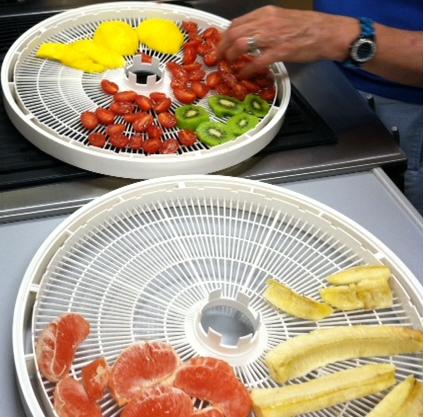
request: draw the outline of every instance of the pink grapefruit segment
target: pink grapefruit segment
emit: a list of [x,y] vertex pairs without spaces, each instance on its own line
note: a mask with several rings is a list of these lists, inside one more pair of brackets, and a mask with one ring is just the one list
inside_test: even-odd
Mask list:
[[57,382],[68,374],[72,364],[77,348],[85,339],[88,335],[90,330],[89,324],[81,315],[70,313],[60,317],[56,320],[48,325],[43,331],[37,340],[36,345],[36,357],[40,373],[47,379],[52,382]]
[[59,381],[55,387],[54,396],[54,407],[59,417],[102,417],[101,411],[97,404],[94,401],[90,400],[82,384],[69,375]]
[[105,359],[103,357],[92,362],[86,366],[82,370],[82,379],[83,385],[87,393],[89,398],[94,401],[98,401],[103,397],[105,390],[108,385],[110,374],[110,369]]
[[194,411],[191,399],[185,392],[173,387],[160,385],[158,386],[147,388],[131,400],[124,408],[120,416],[121,417],[191,417]]
[[168,384],[172,382],[176,370],[180,363],[180,359],[174,350],[169,344],[162,342],[150,342],[148,343],[139,343],[132,345],[124,350],[113,365],[109,382],[109,387],[115,399],[120,406],[124,405],[133,397],[147,388],[160,384]]
[[244,385],[240,382],[232,371],[230,366],[226,363],[217,359],[204,357],[200,357],[189,361],[182,366],[176,374],[174,384],[175,387],[179,388],[191,396],[209,402],[215,407],[222,411],[225,417],[248,417],[251,411],[252,405],[250,396]]

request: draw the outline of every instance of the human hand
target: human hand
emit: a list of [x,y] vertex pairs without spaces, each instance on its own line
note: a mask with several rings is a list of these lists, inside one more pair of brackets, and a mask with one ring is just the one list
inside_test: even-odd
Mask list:
[[233,20],[228,30],[223,33],[223,37],[218,49],[219,58],[224,58],[231,62],[241,55],[249,52],[248,39],[253,37],[261,53],[245,66],[240,75],[246,78],[256,73],[264,71],[270,64],[278,61],[304,63],[320,60],[337,60],[342,61],[347,58],[350,44],[360,35],[360,28],[357,20],[349,17],[338,16],[310,11],[291,10],[273,6],[266,6]]

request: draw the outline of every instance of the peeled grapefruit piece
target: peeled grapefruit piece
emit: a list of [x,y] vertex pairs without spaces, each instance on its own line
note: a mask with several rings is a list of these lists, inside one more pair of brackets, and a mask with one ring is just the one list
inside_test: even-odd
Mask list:
[[92,362],[86,366],[82,370],[82,379],[83,385],[86,391],[88,396],[91,400],[96,401],[100,400],[103,396],[105,390],[108,385],[110,374],[110,370],[108,364],[104,358],[100,358]]
[[195,417],[225,417],[223,413],[218,409],[214,407],[207,407],[203,409],[196,411],[196,413],[192,416]]
[[70,313],[60,317],[56,320],[48,325],[43,331],[37,340],[35,349],[37,362],[40,373],[47,379],[52,382],[57,382],[68,374],[72,364],[77,348],[85,339],[88,336],[90,329],[89,323],[79,314]]
[[121,417],[187,417],[191,417],[194,411],[191,399],[186,393],[174,387],[166,386],[157,386],[148,388],[131,400],[124,408],[120,416]]
[[249,394],[246,388],[237,378],[228,364],[217,359],[205,357],[199,357],[186,362],[177,372],[175,378],[174,385],[182,390],[191,396],[208,402],[223,412],[226,417],[248,417],[252,407],[252,402]]
[[59,381],[55,388],[54,395],[54,407],[59,417],[102,417],[101,411],[97,404],[94,401],[90,400],[82,384],[71,376],[67,376]]
[[144,390],[160,383],[164,384],[171,383],[175,372],[180,363],[180,359],[174,350],[169,344],[162,342],[153,342],[145,343],[141,342],[130,346],[121,353],[112,368],[109,382],[109,386],[116,401],[121,406],[127,403],[130,399]]

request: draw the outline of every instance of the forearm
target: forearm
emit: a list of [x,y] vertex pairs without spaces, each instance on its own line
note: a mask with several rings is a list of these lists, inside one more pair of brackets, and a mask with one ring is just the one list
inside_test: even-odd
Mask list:
[[382,25],[376,24],[376,29],[377,49],[375,57],[366,64],[363,68],[370,72],[381,76],[389,80],[412,86],[422,86],[423,56],[423,51],[422,32],[418,32],[406,31],[387,27]]
[[[242,54],[248,52],[247,43],[248,37],[254,36],[255,41],[262,53],[243,69],[243,74],[247,76],[266,68],[270,64],[277,61],[305,63],[320,60],[330,60],[342,62],[348,59],[351,45],[360,36],[360,25],[358,20],[354,18],[310,11],[290,10],[278,7],[267,6],[234,20],[229,30],[225,32],[218,51],[220,56],[232,61]],[[417,86],[422,85],[422,33],[396,29],[379,24],[375,24],[377,50],[376,54],[363,68],[386,79],[408,85]]]
[[[362,68],[369,72],[380,76],[386,79],[403,84],[414,86],[422,86],[422,61],[423,57],[422,52],[422,32],[417,32],[401,30],[375,23],[377,51],[375,55],[368,63],[364,64]],[[331,18],[327,21],[332,24],[324,29],[323,37],[331,38],[331,32],[343,27],[343,34],[339,33],[333,41],[329,40],[333,45],[326,58],[342,62],[348,59],[350,46],[355,39],[359,36],[359,25],[356,19],[339,16],[334,16],[333,21]]]

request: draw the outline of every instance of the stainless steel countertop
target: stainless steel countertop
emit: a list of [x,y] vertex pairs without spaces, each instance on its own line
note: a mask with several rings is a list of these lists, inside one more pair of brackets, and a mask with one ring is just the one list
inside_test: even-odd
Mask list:
[[[405,163],[405,156],[383,125],[361,97],[334,64],[327,61],[308,65],[289,65],[288,70],[292,82],[300,92],[334,131],[338,139],[338,143],[333,145],[317,146],[268,154],[257,155],[234,167],[221,172],[218,174],[237,176],[274,183],[298,180],[358,171],[364,171],[383,166],[399,166]],[[129,184],[132,180],[109,177],[101,177],[92,179],[55,183],[49,185],[29,187],[0,193],[0,221],[9,221],[60,213],[66,213],[100,195],[113,189]]]

